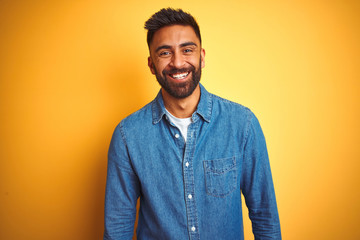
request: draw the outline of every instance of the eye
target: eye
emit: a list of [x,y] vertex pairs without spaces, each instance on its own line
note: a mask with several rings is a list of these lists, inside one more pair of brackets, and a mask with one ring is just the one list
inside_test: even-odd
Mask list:
[[159,56],[164,57],[168,56],[172,53],[168,51],[163,51],[159,53]]
[[184,49],[183,53],[184,52],[186,54],[192,53],[194,51],[191,49]]

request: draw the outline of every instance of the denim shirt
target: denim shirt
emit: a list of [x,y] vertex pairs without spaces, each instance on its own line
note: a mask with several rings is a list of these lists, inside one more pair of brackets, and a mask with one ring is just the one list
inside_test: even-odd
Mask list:
[[256,240],[267,239],[281,239],[280,226],[274,190],[265,140],[257,118],[249,109],[209,93],[200,84],[201,96],[196,110],[192,115],[192,122],[188,128],[186,145],[180,132],[167,118],[161,91],[154,100],[144,107],[121,121],[115,130],[111,141],[108,156],[108,167],[105,203],[105,226],[104,239],[132,239],[136,214],[137,200],[140,196],[140,205],[137,232],[137,239],[167,239],[171,240],[184,239],[202,239],[206,240],[217,239],[244,239],[241,198],[243,193],[252,223],[253,231]]

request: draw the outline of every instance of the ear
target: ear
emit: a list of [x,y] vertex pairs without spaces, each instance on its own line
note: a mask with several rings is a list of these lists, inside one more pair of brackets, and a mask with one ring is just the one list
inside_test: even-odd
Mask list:
[[205,49],[202,48],[201,51],[200,55],[201,53],[201,68],[204,68],[205,66]]
[[152,74],[155,74],[154,66],[152,60],[150,56],[148,58],[148,65]]

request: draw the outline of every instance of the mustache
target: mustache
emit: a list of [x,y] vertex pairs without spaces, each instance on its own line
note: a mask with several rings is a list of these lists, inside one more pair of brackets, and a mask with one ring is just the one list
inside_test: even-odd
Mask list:
[[186,72],[193,72],[195,71],[195,67],[193,66],[191,66],[187,68],[172,68],[167,70],[163,70],[162,72],[164,76],[170,74],[174,74]]

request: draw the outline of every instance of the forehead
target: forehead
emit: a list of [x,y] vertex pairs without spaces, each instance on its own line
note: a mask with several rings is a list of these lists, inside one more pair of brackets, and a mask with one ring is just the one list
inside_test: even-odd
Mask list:
[[152,42],[150,45],[150,49],[155,49],[159,46],[163,45],[167,45],[175,47],[185,42],[193,42],[197,44],[199,47],[200,43],[200,42],[193,29],[191,26],[173,25],[172,26],[168,26],[160,28],[158,31],[156,31],[153,37]]

